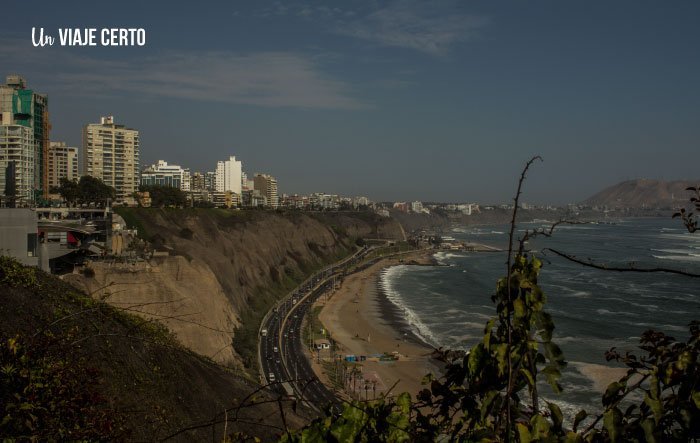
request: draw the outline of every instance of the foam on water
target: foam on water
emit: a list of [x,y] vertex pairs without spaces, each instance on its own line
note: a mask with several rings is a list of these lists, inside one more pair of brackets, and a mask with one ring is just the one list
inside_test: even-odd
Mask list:
[[404,315],[405,320],[412,327],[415,334],[425,342],[435,346],[439,341],[435,335],[412,309],[407,306],[398,291],[394,289],[394,284],[395,280],[408,271],[411,266],[405,265],[400,265],[388,268],[382,272],[380,279],[380,284],[388,300],[392,302]]
[[444,266],[447,265],[453,266],[456,265],[450,261],[456,258],[462,258],[466,256],[465,254],[461,254],[450,252],[440,251],[433,254],[433,258],[435,259],[437,263]]
[[695,253],[696,248],[686,249],[658,249],[650,248],[650,251],[660,252],[672,254],[687,254],[691,255]]
[[652,255],[653,258],[664,260],[681,261],[696,262],[700,262],[700,254],[690,254],[688,255],[672,255],[666,256],[656,255]]
[[630,312],[618,311],[612,311],[605,309],[600,308],[596,310],[597,313],[603,315],[619,315],[633,317],[639,317],[635,314]]

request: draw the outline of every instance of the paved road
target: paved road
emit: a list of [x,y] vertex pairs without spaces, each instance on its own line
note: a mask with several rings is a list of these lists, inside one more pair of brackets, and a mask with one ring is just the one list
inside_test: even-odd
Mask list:
[[316,299],[326,291],[331,289],[334,279],[342,275],[348,267],[356,263],[373,249],[365,247],[351,257],[324,269],[316,273],[276,305],[265,318],[260,329],[261,333],[259,349],[260,367],[266,383],[275,383],[271,387],[281,394],[294,394],[297,398],[301,397],[317,410],[322,410],[328,407],[340,413],[340,402],[333,392],[319,381],[305,355],[301,335],[301,328],[303,319]]

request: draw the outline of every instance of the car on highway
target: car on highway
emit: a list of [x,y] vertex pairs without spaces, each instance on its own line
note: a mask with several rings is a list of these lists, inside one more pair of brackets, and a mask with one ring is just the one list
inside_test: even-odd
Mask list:
[[270,372],[268,376],[268,380],[271,382],[274,382],[275,381],[275,377],[274,373]]
[[276,346],[273,347],[273,352],[277,353],[278,351],[278,347]]

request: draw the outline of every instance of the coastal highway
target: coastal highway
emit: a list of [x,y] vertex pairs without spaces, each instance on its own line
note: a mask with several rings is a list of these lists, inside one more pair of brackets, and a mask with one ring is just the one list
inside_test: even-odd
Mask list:
[[351,256],[314,274],[282,300],[276,304],[263,320],[260,329],[259,356],[261,373],[265,383],[280,394],[294,396],[305,401],[315,409],[322,410],[329,405],[335,412],[340,412],[340,403],[336,396],[318,380],[305,354],[301,336],[302,321],[315,300],[326,291],[331,289],[335,278],[343,274],[348,267],[363,259],[373,248],[364,247]]
[[[328,406],[335,413],[341,413],[341,401],[317,378],[305,353],[305,347],[301,337],[302,321],[314,302],[325,292],[332,289],[335,279],[343,276],[350,267],[364,260],[376,247],[364,247],[351,256],[319,271],[310,277],[271,309],[260,324],[259,359],[262,382],[281,395],[292,396],[306,403],[319,412]],[[382,257],[376,257],[359,266],[357,270],[363,269]],[[416,250],[386,254],[383,257],[399,256]]]

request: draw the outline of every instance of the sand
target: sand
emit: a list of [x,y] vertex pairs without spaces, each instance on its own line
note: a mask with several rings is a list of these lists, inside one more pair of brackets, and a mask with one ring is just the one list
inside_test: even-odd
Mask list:
[[[385,394],[394,386],[389,395],[397,395],[403,392],[409,392],[413,397],[422,389],[421,380],[429,372],[437,375],[437,368],[431,360],[430,356],[433,349],[408,335],[403,335],[407,325],[399,319],[394,318],[386,305],[388,301],[382,297],[377,287],[377,281],[380,271],[389,266],[401,264],[398,258],[384,259],[361,271],[347,276],[339,288],[330,296],[329,300],[318,300],[318,304],[323,306],[319,318],[332,337],[339,345],[338,353],[342,355],[368,356],[368,360],[361,362],[363,379],[370,380],[377,391],[370,390],[368,395],[370,399],[381,394]],[[421,251],[403,258],[404,263],[413,261],[424,264],[430,264],[432,252]],[[391,361],[379,361],[370,357],[386,353],[396,355],[399,360]],[[365,397],[365,391],[356,384],[357,396]],[[316,370],[321,371],[320,366],[314,365]],[[328,379],[323,375],[322,380]]]

